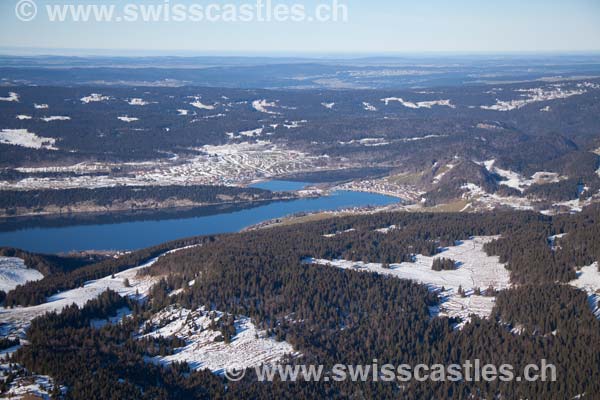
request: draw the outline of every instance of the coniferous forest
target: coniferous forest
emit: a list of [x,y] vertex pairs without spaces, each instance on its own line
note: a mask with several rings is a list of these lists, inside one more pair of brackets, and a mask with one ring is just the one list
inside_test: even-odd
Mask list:
[[[233,234],[184,240],[128,255],[124,260],[111,260],[51,274],[39,282],[25,285],[7,294],[6,306],[34,304],[42,300],[32,293],[49,295],[139,264],[169,249],[197,245],[163,257],[139,274],[161,278],[144,303],[122,297],[110,291],[81,308],[71,306],[59,314],[48,314],[33,321],[27,333],[27,343],[13,355],[12,361],[32,371],[55,378],[57,398],[181,399],[288,398],[506,398],[567,399],[582,393],[600,393],[600,370],[600,321],[594,316],[586,293],[566,284],[577,277],[577,268],[600,260],[598,236],[600,207],[589,207],[580,214],[549,217],[527,212],[505,212],[478,214],[379,213],[334,218],[296,225],[292,224]],[[162,366],[147,363],[148,357],[172,354],[183,345],[177,337],[136,339],[141,325],[155,313],[176,304],[189,309],[205,308],[246,316],[277,340],[289,342],[303,357],[289,360],[293,363],[316,363],[330,368],[335,364],[368,364],[374,359],[396,364],[450,364],[479,359],[489,363],[514,365],[516,370],[545,358],[556,365],[558,382],[415,382],[404,384],[385,382],[260,383],[250,375],[240,382],[230,382],[207,371],[194,371],[186,362]],[[497,236],[484,250],[505,262],[514,287],[499,293],[490,319],[474,317],[459,330],[453,318],[430,316],[429,308],[439,303],[438,294],[413,281],[310,264],[309,257],[383,263],[411,262],[414,254],[435,255],[445,247],[474,236]],[[92,320],[109,317],[125,306],[131,310],[131,316],[118,323],[95,326]],[[436,264],[441,271],[461,267],[455,260],[443,258]],[[225,320],[212,328],[222,331],[222,340],[231,340],[231,328]],[[563,233],[569,233],[550,246],[547,238]],[[376,230],[393,224],[396,228],[383,233]]]

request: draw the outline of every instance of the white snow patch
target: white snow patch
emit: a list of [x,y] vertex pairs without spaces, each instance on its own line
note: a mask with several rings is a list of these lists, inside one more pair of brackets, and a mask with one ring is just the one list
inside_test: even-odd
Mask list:
[[341,142],[343,141],[337,142],[341,145],[352,145],[357,144],[362,145],[368,147],[374,147],[387,145],[390,143],[384,139],[386,138],[363,138],[363,139],[347,141],[348,142]]
[[[27,398],[32,399],[30,398],[45,400],[50,400],[51,398],[50,394],[54,387],[53,381],[51,377],[43,375],[31,375],[27,376],[17,377],[9,386],[9,390],[2,394],[1,400],[7,399],[16,400]],[[2,369],[8,365],[4,364]]]
[[388,106],[390,102],[397,102],[401,103],[405,107],[415,109],[425,108],[430,109],[434,106],[443,106],[451,108],[456,108],[456,106],[452,104],[449,99],[443,100],[425,101],[414,103],[416,102],[407,101],[402,98],[393,97],[385,98],[380,100],[385,103],[386,106]]
[[32,118],[32,116],[26,115],[18,115],[17,114],[16,119],[21,120],[31,120]]
[[394,230],[399,229],[396,225],[391,225],[391,226],[384,228],[376,229],[375,231],[379,233],[385,234],[389,233],[389,232]]
[[139,120],[139,118],[126,116],[120,116],[117,118],[121,121],[128,123],[134,122]]
[[3,129],[0,133],[0,143],[19,146],[28,148],[54,150],[58,150],[54,146],[57,139],[37,136],[35,133],[30,132],[26,129]]
[[578,278],[570,282],[571,285],[587,292],[588,294],[589,304],[595,316],[600,320],[600,273],[598,269],[598,263],[591,264],[593,265],[583,267],[577,274]]
[[177,112],[178,110],[178,115],[181,116],[187,116],[189,113],[189,111],[185,109],[178,109]]
[[454,169],[456,166],[456,164],[448,163],[442,170],[442,171],[437,174],[433,179],[433,183],[436,184],[440,182],[444,176]]
[[215,108],[215,106],[213,105],[205,104],[200,101],[198,97],[197,100],[189,104],[198,109],[207,110],[214,110]]
[[362,104],[365,111],[367,111],[374,112],[379,110],[374,106],[368,102],[363,102]]
[[559,234],[548,237],[548,243],[552,251],[555,251],[561,248],[561,247],[556,245],[557,238],[558,239],[560,239],[566,236],[568,234],[566,233],[562,233],[564,234]]
[[479,123],[475,126],[479,129],[492,130],[496,131],[504,129],[502,127],[494,124],[486,123]]
[[11,102],[18,102],[19,100],[19,96],[17,93],[13,92],[9,92],[8,95],[8,97],[0,97],[0,101]]
[[448,135],[438,135],[433,134],[424,136],[418,137],[416,137],[404,138],[399,141],[401,142],[412,142],[416,141],[427,140],[431,139],[448,137]]
[[551,107],[550,106],[546,106],[542,108],[541,107],[540,112],[549,112],[551,111]]
[[93,93],[88,96],[84,97],[79,100],[85,104],[87,104],[95,102],[101,102],[110,100],[110,96],[105,96],[101,94],[95,93]]
[[508,101],[496,100],[496,104],[489,106],[484,105],[479,107],[485,110],[500,111],[505,112],[521,108],[533,103],[549,101],[559,99],[565,99],[573,96],[582,95],[588,91],[584,89],[563,90],[561,87],[554,87],[552,88],[545,88],[523,89],[516,90],[516,92],[521,92],[521,98]]
[[272,108],[277,107],[277,106],[276,102],[269,102],[265,99],[261,99],[263,100],[255,100],[252,102],[252,106],[256,111],[261,112],[267,114],[275,115],[280,113],[271,110],[268,108]]
[[463,195],[463,199],[470,200],[475,203],[483,205],[488,210],[493,210],[500,206],[506,206],[518,210],[533,210],[534,208],[530,199],[524,197],[506,196],[506,197],[488,193],[484,189],[477,185],[472,183],[467,183],[460,188],[466,191]]
[[484,166],[489,172],[494,173],[505,179],[499,182],[502,185],[510,187],[522,192],[523,192],[530,186],[536,183],[558,183],[562,178],[557,173],[544,171],[537,172],[529,178],[524,177],[518,173],[513,171],[500,168],[495,165],[496,160],[487,160],[489,161],[477,162],[477,164]]
[[299,356],[288,342],[278,342],[273,338],[267,336],[266,332],[258,329],[248,317],[236,317],[234,324],[236,332],[230,344],[214,340],[222,334],[218,331],[211,330],[210,326],[213,319],[218,320],[226,315],[220,312],[209,312],[203,308],[193,311],[177,306],[171,306],[154,315],[142,330],[152,329],[153,331],[141,337],[177,337],[186,341],[186,346],[175,350],[175,354],[163,357],[158,356],[148,360],[152,362],[166,365],[176,362],[186,362],[195,370],[202,370],[207,369],[216,374],[221,374],[229,370],[239,370],[266,364],[272,364],[276,363],[288,355]]
[[301,124],[304,124],[308,122],[307,120],[293,121],[287,121],[287,119],[283,125],[283,126],[288,129],[294,129],[298,128],[302,126]]
[[263,131],[265,127],[261,127],[256,129],[244,131],[239,132],[237,135],[231,132],[226,133],[227,136],[231,139],[240,139],[243,137],[258,137],[262,136]]
[[133,98],[128,100],[127,99],[127,103],[132,106],[143,106],[151,104],[151,103],[144,100],[140,98]]
[[[475,314],[481,317],[486,317],[490,316],[496,298],[474,295],[474,290],[479,288],[484,290],[491,286],[496,290],[503,290],[511,287],[509,272],[496,256],[488,256],[482,247],[498,237],[474,237],[452,247],[446,248],[439,254],[433,257],[417,255],[414,263],[406,262],[398,264],[391,264],[389,269],[383,268],[382,264],[357,262],[342,260],[329,260],[307,259],[305,263],[331,266],[346,269],[389,275],[401,279],[412,280],[429,286],[432,290],[439,291],[442,299],[439,309],[439,315],[462,318],[463,322],[468,321],[471,314]],[[437,258],[451,258],[460,264],[455,271],[432,271],[433,260]],[[462,297],[458,292],[460,286],[465,292],[467,297]],[[441,292],[443,287],[445,291]]]
[[49,108],[48,104],[34,104],[34,108],[37,109],[47,109]]
[[71,120],[71,117],[65,116],[52,116],[48,117],[44,117],[40,119],[45,122],[60,121],[66,121]]
[[334,102],[328,103],[325,102],[321,103],[322,106],[326,108],[331,110],[332,109],[333,109],[336,103]]
[[[7,325],[15,332],[23,334],[32,319],[50,312],[61,312],[65,307],[75,304],[80,307],[84,306],[87,302],[96,298],[109,289],[116,292],[122,296],[127,296],[141,301],[146,298],[151,288],[159,281],[161,277],[146,276],[138,276],[138,271],[151,266],[157,262],[159,258],[164,256],[191,247],[185,247],[167,252],[162,255],[152,259],[140,266],[97,280],[88,282],[82,287],[62,292],[52,296],[43,304],[27,307],[17,307],[10,309],[0,309],[0,325]],[[129,287],[124,284],[129,281]]]
[[43,279],[44,276],[38,271],[27,267],[22,259],[14,257],[0,257],[0,291],[8,292],[13,289],[28,282],[37,281]]
[[329,234],[321,235],[325,238],[330,238],[335,237],[342,234],[352,232],[356,230],[354,229],[347,229],[349,230],[339,231],[338,232],[331,234]]

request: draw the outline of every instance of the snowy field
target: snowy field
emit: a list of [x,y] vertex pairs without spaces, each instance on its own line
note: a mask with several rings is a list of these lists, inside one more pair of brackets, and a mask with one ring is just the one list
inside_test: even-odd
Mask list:
[[92,93],[91,95],[84,97],[80,99],[82,103],[87,104],[95,102],[101,102],[110,100],[110,96],[105,96],[101,94],[96,93]]
[[[67,306],[75,304],[81,307],[90,300],[95,299],[108,289],[115,291],[120,295],[142,300],[146,297],[151,287],[159,281],[161,277],[137,276],[139,271],[156,263],[160,257],[184,249],[176,249],[149,261],[143,265],[98,280],[88,282],[82,287],[59,293],[49,298],[45,304],[27,307],[17,307],[10,309],[0,309],[0,336],[16,335],[23,336],[31,320],[48,312],[60,312]],[[129,286],[124,285],[127,279],[129,282]]]
[[534,184],[541,184],[556,183],[567,178],[560,176],[556,173],[544,171],[540,171],[528,178],[524,177],[518,173],[513,171],[500,168],[496,166],[496,161],[494,159],[476,163],[483,166],[491,173],[497,174],[505,180],[500,181],[500,184],[506,186],[519,190],[520,192],[524,192],[529,187]]
[[2,129],[0,132],[0,143],[19,146],[29,148],[37,149],[58,150],[54,146],[57,141],[53,138],[49,138],[37,136],[35,133],[30,132],[26,129]]
[[[177,337],[185,340],[186,346],[176,350],[175,354],[163,357],[158,356],[148,360],[158,364],[170,364],[174,362],[186,362],[195,370],[207,369],[217,374],[221,374],[225,371],[233,369],[239,370],[264,364],[271,364],[279,361],[287,355],[298,356],[290,344],[286,342],[279,342],[267,336],[265,331],[258,330],[248,317],[236,317],[234,324],[236,332],[230,344],[215,340],[222,333],[209,329],[212,321],[211,314],[203,308],[193,311],[177,306],[172,306],[154,315],[143,329],[152,331],[141,337]],[[212,316],[217,320],[225,316],[219,312],[214,312]]]
[[194,102],[191,102],[190,105],[198,109],[203,110],[213,110],[215,109],[215,105],[213,105],[205,104],[201,102],[199,97],[196,97]]
[[[460,242],[455,246],[444,249],[441,253],[433,257],[417,255],[414,263],[406,262],[398,264],[391,264],[389,269],[384,269],[380,263],[367,263],[338,260],[309,259],[304,262],[313,264],[331,266],[345,269],[375,273],[393,276],[397,278],[410,280],[427,285],[433,290],[440,293],[441,302],[439,309],[430,310],[436,315],[461,318],[465,322],[469,320],[469,315],[474,314],[484,318],[489,316],[495,303],[495,298],[473,294],[477,288],[485,291],[488,287],[492,287],[496,290],[503,290],[511,287],[509,272],[496,256],[489,257],[482,247],[497,237],[473,237],[472,239]],[[448,271],[432,271],[433,260],[437,258],[449,258],[457,261],[459,265],[456,270]],[[461,287],[465,292],[465,296],[458,293]]]
[[598,269],[598,262],[582,268],[578,273],[578,278],[570,283],[573,286],[583,290],[588,294],[589,304],[596,317],[600,319],[600,273]]
[[509,207],[516,210],[535,210],[531,200],[525,197],[507,196],[501,196],[497,194],[492,194],[485,191],[484,189],[477,185],[472,183],[468,183],[460,187],[467,192],[465,192],[462,197],[469,202],[462,211],[466,211],[471,208],[476,209],[493,210],[502,206]]
[[[490,106],[484,105],[479,108],[486,110],[506,112],[522,108],[530,104],[568,98],[574,96],[582,95],[588,92],[588,89],[596,89],[596,85],[587,82],[578,84],[577,87],[569,90],[554,86],[545,88],[521,89],[515,91],[519,94],[519,98],[513,100],[505,101],[497,99],[496,104]],[[542,111],[550,111],[550,107]]]
[[261,112],[266,114],[275,115],[280,114],[277,112],[270,109],[273,108],[277,107],[277,103],[275,102],[270,102],[265,99],[261,99],[263,100],[256,100],[252,102],[252,106],[256,111]]
[[62,121],[66,121],[71,120],[71,117],[65,116],[51,116],[47,117],[44,117],[40,119],[45,122]]
[[9,92],[7,97],[0,97],[0,101],[11,102],[18,102],[19,100],[19,96],[17,93],[13,92]]
[[[16,400],[25,399],[29,400],[34,399],[50,400],[51,398],[50,394],[54,387],[54,384],[52,380],[49,376],[41,375],[30,375],[32,376],[17,377],[10,383],[9,388],[0,398],[0,400]],[[10,373],[10,364],[0,364],[0,380],[6,374]]]
[[144,106],[152,103],[150,103],[140,98],[134,98],[127,100],[127,103],[132,106]]
[[398,102],[405,107],[413,109],[418,109],[423,108],[430,109],[434,106],[443,106],[451,108],[456,108],[456,106],[452,104],[449,99],[441,100],[416,102],[407,101],[402,98],[394,97],[385,98],[380,100],[387,106],[392,102]]
[[0,257],[0,291],[8,292],[9,291],[20,285],[33,281],[41,280],[43,276],[39,271],[27,267],[22,259],[13,257]]
[[117,117],[120,121],[128,123],[134,122],[139,120],[139,119],[135,117],[124,116],[120,116],[118,117]]
[[362,105],[363,105],[363,109],[366,111],[375,112],[379,110],[374,106],[368,102],[363,102]]

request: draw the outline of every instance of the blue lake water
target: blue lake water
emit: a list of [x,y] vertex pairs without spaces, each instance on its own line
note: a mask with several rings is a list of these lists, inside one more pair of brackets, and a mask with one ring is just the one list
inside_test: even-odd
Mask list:
[[[150,217],[145,220],[112,223],[92,224],[83,224],[58,227],[29,227],[8,232],[0,232],[0,246],[15,247],[35,252],[52,253],[87,250],[129,250],[147,247],[176,239],[200,235],[235,232],[263,221],[286,216],[297,213],[331,210],[353,207],[387,205],[399,202],[397,198],[377,194],[346,191],[338,191],[329,196],[316,198],[274,202],[252,208],[228,210],[222,213],[210,215],[154,220]],[[271,187],[285,187],[286,183],[270,182]],[[105,218],[110,221],[110,216]]]

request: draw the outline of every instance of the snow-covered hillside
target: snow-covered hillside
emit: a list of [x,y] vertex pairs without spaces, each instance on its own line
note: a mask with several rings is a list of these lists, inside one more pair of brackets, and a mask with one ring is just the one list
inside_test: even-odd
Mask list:
[[17,286],[32,281],[42,280],[43,276],[39,271],[27,267],[22,259],[13,257],[0,257],[0,291],[8,292]]
[[[496,256],[491,257],[487,255],[483,248],[485,244],[497,238],[495,237],[475,237],[454,246],[444,249],[441,253],[433,257],[417,255],[414,263],[407,262],[398,264],[391,264],[389,270],[378,263],[367,263],[338,260],[306,259],[306,263],[331,266],[346,269],[389,275],[401,279],[407,279],[428,285],[433,290],[440,292],[441,302],[439,310],[432,310],[432,313],[452,317],[458,317],[467,322],[471,313],[483,317],[489,317],[495,302],[495,298],[474,294],[477,288],[484,292],[488,287],[492,287],[496,290],[503,290],[510,287],[510,279],[509,272]],[[459,265],[456,270],[448,271],[432,271],[433,260],[437,258],[447,258],[457,261]],[[459,293],[459,288],[464,289],[464,294]]]
[[590,306],[596,317],[600,319],[600,272],[598,268],[598,263],[591,264],[593,265],[582,267],[578,273],[578,278],[570,283],[572,285],[585,291],[588,295]]
[[186,341],[186,346],[176,350],[175,354],[163,357],[158,356],[149,360],[155,363],[167,364],[186,361],[193,369],[199,370],[206,369],[218,374],[231,369],[244,369],[258,365],[275,363],[287,355],[298,355],[290,344],[284,341],[279,342],[259,329],[246,317],[237,317],[234,323],[236,334],[232,338],[230,343],[215,339],[222,335],[220,331],[210,329],[211,323],[224,317],[224,313],[216,312],[209,312],[202,308],[194,311],[177,306],[172,306],[152,316],[143,329],[152,331],[140,337],[177,337]]
[[[29,307],[18,307],[10,309],[0,309],[0,324],[2,328],[0,335],[5,337],[9,334],[23,334],[31,320],[48,312],[59,312],[67,306],[75,304],[81,307],[90,300],[95,299],[108,289],[112,290],[123,296],[133,297],[141,300],[146,297],[151,287],[159,281],[161,277],[138,276],[139,271],[156,263],[160,257],[184,249],[176,249],[153,259],[140,266],[97,280],[88,282],[82,287],[59,293],[49,298],[46,303]],[[129,286],[125,285],[128,280]]]
[[53,138],[41,137],[25,129],[2,129],[0,132],[0,143],[19,146],[29,148],[37,149],[58,150],[54,146],[57,141]]

